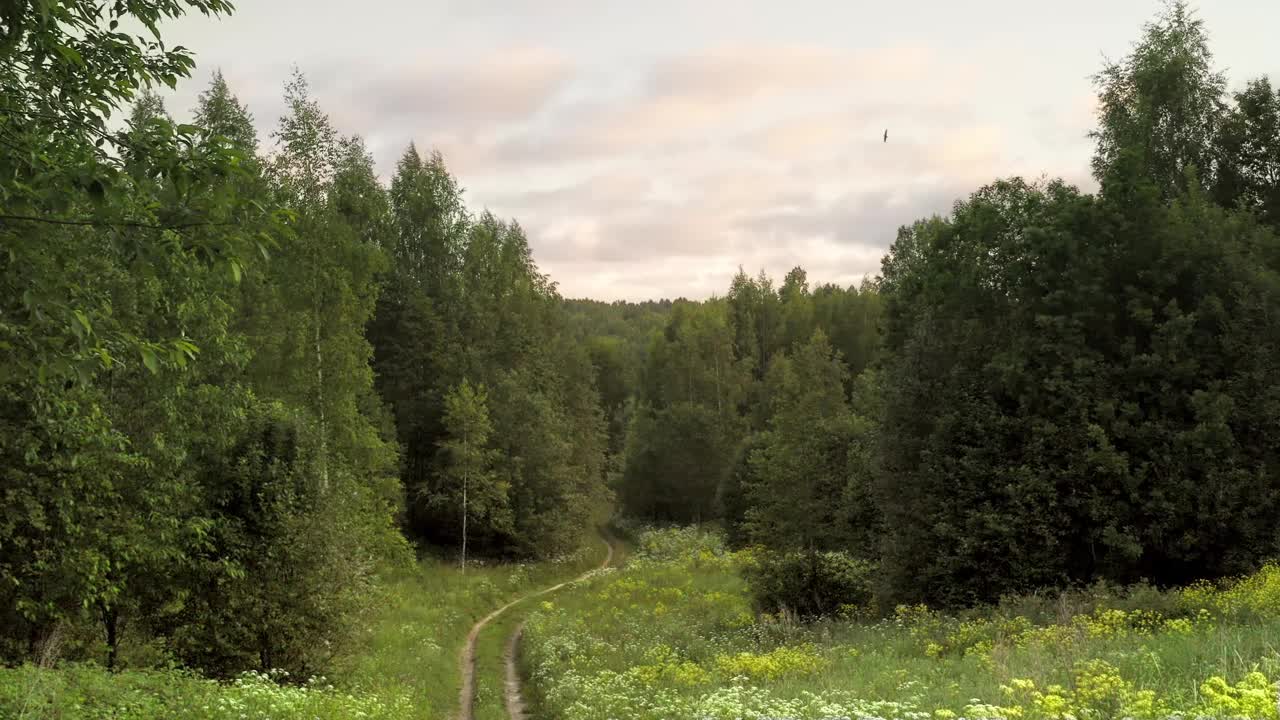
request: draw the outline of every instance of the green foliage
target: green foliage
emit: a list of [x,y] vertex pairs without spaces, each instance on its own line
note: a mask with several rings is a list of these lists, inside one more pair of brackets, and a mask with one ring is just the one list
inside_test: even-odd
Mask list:
[[637,395],[649,348],[654,336],[662,330],[673,303],[669,300],[634,303],[619,301],[608,303],[584,299],[564,300],[567,317],[568,338],[576,345],[585,347],[591,362],[607,428],[610,470],[615,474],[619,471],[631,414],[634,408],[633,399]]
[[872,502],[870,455],[873,437],[870,422],[851,411],[845,395],[846,370],[819,329],[807,344],[796,346],[791,355],[776,356],[766,376],[768,425],[759,437],[748,460],[748,475],[744,485],[750,508],[745,513],[746,534],[755,542],[773,547],[809,551],[842,549],[864,558],[874,557],[878,531],[878,513]]
[[[384,263],[376,245],[378,188],[367,152],[354,140],[341,145],[322,184],[300,169],[313,167],[324,119],[297,81],[289,98],[295,112],[285,120],[284,146],[271,164],[258,159],[251,120],[219,75],[199,102],[196,125],[175,124],[149,86],[185,74],[191,63],[186,51],[114,32],[117,22],[140,21],[154,33],[158,21],[189,9],[228,11],[221,2],[145,2],[104,4],[22,3],[21,27],[10,24],[0,130],[8,145],[34,151],[5,156],[0,209],[2,315],[0,473],[0,657],[13,662],[48,650],[59,637],[65,656],[127,666],[174,662],[229,678],[248,668],[317,672],[331,665],[363,612],[377,599],[375,569],[407,560],[408,548],[396,529],[395,449],[381,435],[364,331],[377,291],[373,275]],[[106,131],[107,113],[137,97],[123,131]],[[56,92],[43,84],[62,77]]]
[[226,685],[181,672],[134,670],[113,674],[88,664],[53,670],[26,665],[13,669],[0,669],[0,712],[12,718],[55,718],[59,720],[150,720],[154,718],[179,716],[199,720],[256,720],[279,719],[335,720],[358,717],[374,720],[398,720],[415,716],[411,707],[403,698],[387,699],[366,694],[338,691],[323,678],[302,679],[303,685],[285,685],[280,682],[292,679],[283,674],[245,673]]
[[[351,692],[376,696],[386,702],[405,696],[416,717],[445,718],[456,712],[459,695],[458,655],[472,624],[493,610],[525,594],[556,584],[599,566],[604,549],[594,529],[586,529],[572,552],[535,562],[493,563],[481,559],[470,561],[464,575],[455,562],[429,557],[412,566],[395,569],[385,578],[383,598],[353,647],[337,659],[332,677]],[[502,675],[493,668],[501,659],[501,650],[509,636],[491,625],[481,635],[482,646],[477,656],[479,695],[502,685]],[[477,698],[477,710],[484,704],[502,705],[500,696],[485,704],[483,695]],[[523,604],[508,612],[527,609]]]
[[468,521],[472,517],[482,522],[481,530],[489,533],[510,531],[512,522],[509,500],[509,485],[498,479],[493,470],[496,453],[487,447],[492,428],[488,415],[487,395],[483,386],[476,388],[465,380],[446,396],[444,422],[448,439],[441,443],[441,449],[446,454],[444,476],[450,485],[437,487],[427,502],[461,509],[461,556],[464,569],[466,564]]
[[[282,671],[241,673],[221,684],[175,669],[107,671],[93,664],[25,665],[0,670],[0,716],[7,718],[151,718],[176,716],[228,720],[252,718],[279,720],[334,720],[361,717],[397,720],[401,718],[444,717],[456,710],[458,692],[457,651],[473,622],[508,600],[578,575],[599,564],[603,548],[594,532],[589,532],[577,551],[535,564],[475,564],[463,576],[455,565],[428,558],[415,565],[391,568],[380,583],[376,611],[364,619],[356,639],[335,657],[331,679]],[[505,643],[506,634],[486,632]],[[483,655],[479,660],[488,663],[499,656]]]
[[1264,78],[1227,99],[1202,23],[1183,2],[1173,2],[1145,31],[1131,53],[1098,73],[1099,109],[1094,170],[1102,191],[1092,196],[1058,181],[998,180],[957,203],[951,213],[901,228],[878,277],[857,289],[809,288],[803,269],[792,269],[778,288],[768,276],[737,273],[724,300],[674,305],[663,333],[652,342],[629,421],[620,491],[627,512],[653,520],[695,521],[719,514],[735,547],[753,543],[784,551],[840,551],[878,563],[881,600],[963,606],[1046,588],[1148,580],[1160,586],[1251,571],[1280,551],[1280,535],[1267,519],[1280,508],[1277,460],[1268,440],[1280,426],[1280,241],[1276,234],[1280,96]]
[[[220,233],[209,227],[179,231],[88,222],[69,226],[21,223],[0,228],[11,250],[1,276],[6,320],[0,323],[6,351],[0,389],[6,409],[0,451],[6,458],[0,488],[6,500],[0,528],[0,575],[7,623],[2,652],[9,658],[31,652],[58,623],[91,620],[104,625],[108,663],[114,661],[121,605],[138,612],[179,601],[181,594],[168,581],[207,528],[189,454],[209,429],[196,423],[221,403],[238,403],[237,388],[215,389],[246,357],[242,339],[228,332],[234,278],[204,257],[196,243]],[[137,178],[134,196],[103,198],[104,202],[150,214],[177,201],[177,179],[163,175]],[[149,141],[169,128],[154,100],[146,100],[135,112],[128,136]],[[226,177],[190,177],[181,193],[243,203]],[[149,159],[134,146],[125,160],[136,168]],[[235,241],[243,228],[220,234]]]
[[[186,336],[154,333],[174,328],[111,327],[100,322],[111,311],[104,295],[65,279],[62,270],[77,263],[87,237],[122,266],[164,270],[196,260],[226,270],[237,267],[260,232],[277,229],[278,218],[234,190],[227,177],[238,173],[236,152],[205,140],[198,127],[175,124],[164,117],[152,95],[142,94],[138,118],[150,121],[108,130],[107,117],[148,88],[187,76],[193,64],[188,50],[161,44],[157,24],[194,10],[207,14],[226,14],[231,6],[221,0],[153,0],[110,3],[54,0],[16,3],[5,18],[0,50],[0,140],[7,150],[0,156],[0,279],[5,319],[0,325],[0,382],[37,381],[53,389],[66,382],[86,382],[94,372],[139,357],[155,371],[164,357],[194,353],[196,346]],[[154,37],[133,36],[116,29],[120,24],[140,22]],[[77,254],[69,257],[55,248],[74,239]]]
[[173,652],[187,664],[218,676],[232,676],[242,668],[281,669],[303,676],[327,670],[350,641],[354,625],[380,598],[376,573],[388,564],[404,560],[405,547],[390,521],[389,508],[376,487],[364,487],[344,469],[330,475],[328,489],[316,469],[315,447],[306,447],[296,416],[278,403],[252,409],[233,436],[236,440],[225,456],[208,458],[205,505],[211,508],[212,521],[201,552],[194,559],[191,595],[172,618],[157,619],[156,633],[167,637]]
[[1273,526],[1263,520],[1277,501],[1272,453],[1255,428],[1276,426],[1280,406],[1275,401],[1277,334],[1276,238],[1248,217],[1215,208],[1196,192],[1169,206],[1154,200],[1091,198],[1057,183],[1038,188],[1015,181],[996,183],[958,205],[951,219],[923,222],[903,231],[885,262],[886,352],[879,503],[885,512],[884,566],[895,599],[959,603],[994,599],[994,594],[1089,580],[1179,582],[1245,571],[1279,550]]
[[1241,206],[1256,213],[1261,220],[1280,233],[1280,89],[1273,89],[1270,79],[1264,77],[1250,82],[1244,91],[1234,94],[1235,105],[1229,108],[1220,123],[1215,143],[1216,171],[1210,187],[1215,200],[1225,207]]
[[1123,61],[1109,64],[1094,78],[1099,87],[1099,129],[1093,133],[1097,146],[1093,163],[1095,175],[1106,188],[1111,185],[1131,186],[1140,182],[1154,189],[1162,198],[1172,199],[1188,189],[1188,170],[1207,178],[1214,169],[1212,143],[1222,119],[1223,76],[1212,69],[1212,58],[1203,24],[1182,0],[1176,1],[1158,21],[1147,25],[1142,38]]
[[631,514],[657,521],[697,521],[714,518],[717,513],[716,496],[721,474],[729,468],[734,444],[733,437],[726,437],[713,411],[695,403],[681,402],[658,411],[641,408],[634,418],[631,427],[632,441],[627,448],[623,500]]
[[[784,346],[787,328],[782,315],[781,302],[770,278],[762,270],[757,278],[751,280],[741,268],[733,279],[726,299],[733,332],[733,348],[737,359],[750,361],[758,379],[762,377],[773,355]],[[794,297],[802,293],[800,288],[794,288],[788,297]]]
[[[1270,571],[1223,587],[1164,593],[1141,587],[1117,596],[1098,590],[1091,600],[1046,601],[1059,609],[1052,616],[1032,618],[989,607],[952,616],[919,607],[900,606],[891,618],[876,619],[851,608],[845,618],[798,626],[783,615],[753,615],[740,572],[762,561],[755,551],[725,553],[717,536],[686,529],[641,532],[638,551],[627,568],[599,575],[543,604],[525,626],[524,661],[529,679],[524,692],[544,715],[582,720],[629,718],[856,717],[901,720],[973,718],[1002,719],[1225,717],[1274,719],[1278,663],[1271,637],[1280,621],[1275,614],[1220,614],[1217,610],[1247,596],[1255,608],[1274,590]],[[1172,617],[1154,607],[1173,609]]]
[[[876,285],[865,279],[858,288],[823,285],[815,289],[812,296],[814,311],[814,329],[822,329],[827,335],[832,345],[848,368],[851,379],[859,376],[866,370],[874,366],[881,348],[880,327],[882,311],[882,300]],[[798,340],[808,340],[803,336],[797,336]]]
[[[247,356],[244,339],[230,331],[235,289],[248,250],[282,231],[288,213],[247,193],[238,149],[214,142],[197,126],[174,124],[150,89],[160,82],[171,86],[192,68],[188,51],[161,43],[157,24],[192,10],[219,15],[231,7],[222,1],[116,3],[59,2],[19,3],[5,16],[5,39],[0,45],[0,139],[8,150],[0,158],[0,358],[0,394],[5,410],[0,442],[4,507],[0,527],[0,601],[5,609],[0,654],[7,659],[29,656],[66,625],[99,628],[100,639],[77,638],[76,653],[114,663],[127,629],[148,633],[148,618],[169,617],[191,593],[185,579],[211,525],[195,456],[213,444],[228,411],[247,401],[234,379]],[[108,115],[137,100],[122,130],[108,130]],[[117,32],[118,25],[137,21],[149,30],[153,39]]]
[[638,406],[632,415],[624,458],[621,498],[628,513],[653,520],[686,522],[714,518],[719,512],[716,503],[717,492],[730,470],[743,429],[738,410],[747,383],[749,363],[734,359],[733,341],[723,302],[700,304],[676,303],[662,333],[652,340],[648,361],[641,380]]
[[435,452],[452,433],[446,420],[446,396],[464,380],[486,387],[490,428],[484,452],[503,461],[493,463],[489,516],[481,518],[476,539],[481,553],[547,557],[571,548],[588,521],[589,508],[604,495],[606,429],[589,355],[570,342],[564,307],[552,284],[534,265],[523,229],[485,213],[476,219],[467,214],[458,186],[437,153],[424,161],[412,145],[401,159],[391,183],[388,249],[391,263],[369,332],[380,393],[393,412],[398,437],[405,452],[401,476],[409,500],[407,529],[427,542],[452,545],[461,535],[458,491],[446,454]]
[[[633,391],[637,402],[629,410],[618,488],[626,512],[652,520],[687,522],[717,517],[726,520],[734,545],[748,541],[748,515],[755,511],[757,529],[752,536],[782,543],[807,542],[790,536],[790,529],[776,532],[765,528],[765,516],[806,515],[818,502],[823,513],[810,516],[812,528],[830,522],[841,537],[871,533],[874,522],[866,490],[870,448],[868,421],[848,411],[846,397],[853,383],[851,372],[862,373],[878,352],[879,299],[871,285],[860,290],[824,285],[811,292],[803,269],[794,268],[778,291],[766,274],[751,280],[742,270],[734,277],[727,298],[698,304],[680,301],[673,305],[662,332],[651,338],[647,361]],[[788,354],[801,351],[818,332],[822,334],[823,361],[801,362],[793,372]],[[812,432],[810,412],[820,412],[819,432]],[[825,476],[810,476],[816,465],[826,465]],[[802,396],[815,401],[801,408],[798,399]],[[811,500],[792,503],[805,491]],[[828,503],[830,491],[842,500]]]
[[868,562],[839,551],[816,552],[762,553],[755,563],[745,566],[743,571],[755,606],[765,613],[788,613],[799,618],[812,618],[843,613],[865,613],[871,609],[875,566]]
[[[1200,21],[1179,1],[1147,29],[1131,54],[1098,74],[1097,196],[1054,182],[997,181],[956,204],[952,213],[902,228],[878,278],[859,287],[811,286],[799,267],[780,282],[738,271],[723,299],[636,304],[565,301],[538,267],[519,224],[469,210],[441,155],[408,148],[386,188],[362,139],[341,136],[296,71],[285,87],[285,114],[262,155],[250,115],[218,73],[200,97],[193,124],[176,123],[153,90],[189,74],[192,56],[160,41],[161,21],[231,10],[222,0],[35,0],[0,9],[0,655],[0,709],[56,708],[66,716],[279,715],[396,717],[439,702],[424,682],[392,690],[412,656],[438,671],[450,664],[466,619],[526,585],[520,576],[499,589],[488,569],[473,583],[405,577],[410,550],[396,523],[426,544],[474,540],[480,555],[548,558],[574,549],[613,482],[628,513],[662,523],[723,519],[736,554],[696,530],[643,534],[633,573],[605,573],[593,609],[549,607],[530,624],[536,700],[561,717],[753,716],[1044,717],[1274,716],[1274,566],[1257,567],[1279,553],[1276,436],[1280,424],[1280,96],[1265,78],[1226,98]],[[340,668],[378,693],[274,685],[283,675],[242,675],[248,668],[303,677]],[[865,613],[874,589],[884,609],[904,601],[892,621],[794,626],[788,617]],[[167,663],[238,681],[233,686],[131,669]],[[1229,587],[1109,589],[1147,579],[1157,587],[1254,572]],[[127,670],[114,685],[90,667],[46,668],[56,654]],[[1004,599],[996,609],[946,616],[926,607],[980,605]],[[861,695],[824,691],[848,673]],[[783,612],[754,617],[741,571],[758,606]],[[914,671],[932,686],[904,696]],[[366,646],[375,634],[396,660]]]
[[717,506],[722,514],[721,523],[725,533],[725,540],[731,547],[740,548],[749,544],[750,537],[747,521],[747,516],[753,507],[748,492],[755,478],[751,459],[765,446],[765,436],[761,433],[755,433],[748,436],[739,447],[735,461],[720,487],[717,494]]

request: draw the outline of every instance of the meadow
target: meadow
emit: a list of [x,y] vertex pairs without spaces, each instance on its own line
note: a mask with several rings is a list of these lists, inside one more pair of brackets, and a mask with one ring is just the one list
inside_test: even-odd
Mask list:
[[521,660],[527,678],[526,695],[541,716],[571,720],[703,718],[882,718],[886,720],[1046,720],[1195,717],[1277,719],[1276,679],[1280,677],[1280,567],[1273,565],[1229,583],[1174,589],[1093,587],[1067,593],[1013,598],[993,607],[946,615],[920,607],[897,607],[887,614],[849,606],[840,618],[809,624],[755,612],[741,570],[757,561],[754,550],[728,552],[717,533],[693,529],[643,531],[627,568],[606,573],[540,605],[527,622]]
[[[527,593],[569,579],[599,564],[605,550],[594,531],[589,533],[579,551],[543,562],[470,565],[464,575],[455,564],[428,557],[412,567],[388,571],[382,586],[382,597],[338,660],[332,678],[288,678],[277,672],[248,672],[228,682],[217,682],[176,669],[128,669],[112,674],[94,663],[62,664],[51,658],[45,663],[0,669],[0,718],[46,720],[110,718],[120,720],[180,717],[198,720],[344,720],[348,718],[391,720],[450,717],[457,709],[459,687],[459,651],[472,624],[493,609]],[[480,681],[477,705],[493,708],[501,701],[500,628],[486,628],[477,660]]]

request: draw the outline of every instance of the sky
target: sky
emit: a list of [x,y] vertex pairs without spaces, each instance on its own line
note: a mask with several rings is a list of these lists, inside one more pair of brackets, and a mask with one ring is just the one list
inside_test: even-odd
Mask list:
[[[1091,77],[1108,58],[1120,59],[1163,5],[1159,0],[1078,0],[1070,4],[1029,0],[831,0],[365,0],[236,0],[237,12],[228,18],[187,17],[168,25],[165,41],[195,50],[198,68],[168,101],[171,113],[183,115],[217,68],[253,114],[265,147],[282,111],[282,88],[294,63],[308,76],[314,94],[341,133],[363,135],[385,180],[410,142],[439,150],[464,189],[468,207],[515,219],[526,229],[535,258],[565,296],[603,299],[702,298],[724,293],[738,267],[780,277],[799,264],[813,283],[855,284],[875,273],[899,226],[935,213],[946,214],[954,202],[998,177],[1060,177],[1087,190],[1095,103]],[[1197,7],[1232,89],[1259,75],[1280,76],[1272,35],[1280,23],[1280,3],[1257,0],[1207,0]]]

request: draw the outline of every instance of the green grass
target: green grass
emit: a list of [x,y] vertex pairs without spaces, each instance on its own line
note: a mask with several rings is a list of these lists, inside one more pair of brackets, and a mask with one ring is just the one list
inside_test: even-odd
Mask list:
[[476,695],[473,710],[474,720],[507,720],[505,701],[505,667],[504,656],[508,641],[527,613],[531,601],[526,601],[512,608],[486,627],[478,638],[476,661]]
[[949,653],[941,657],[929,657],[907,631],[892,624],[865,625],[832,622],[816,632],[828,634],[824,647],[831,664],[825,671],[807,677],[789,678],[776,686],[785,694],[806,690],[819,693],[856,687],[864,697],[888,699],[901,695],[899,689],[908,679],[920,682],[910,693],[925,707],[961,709],[974,697],[998,704],[1005,699],[1001,688],[1016,678],[1032,679],[1039,688],[1055,685],[1071,686],[1081,663],[1101,659],[1118,669],[1120,676],[1140,689],[1151,689],[1173,708],[1192,709],[1202,701],[1198,686],[1211,675],[1237,679],[1254,670],[1261,670],[1271,678],[1280,678],[1280,619],[1240,624],[1210,624],[1190,634],[1158,632],[1147,635],[1128,634],[1107,638],[1083,636],[1066,643],[1003,644],[992,652]]
[[369,629],[359,648],[341,663],[335,675],[345,688],[381,697],[404,695],[422,718],[445,718],[456,709],[460,685],[459,652],[472,625],[494,609],[526,593],[577,575],[599,562],[599,549],[586,545],[579,551],[558,561],[512,565],[471,566],[464,576],[456,566],[435,560],[424,560],[416,570],[390,580],[391,602]]
[[[555,592],[527,599],[513,606],[485,627],[477,638],[476,667],[476,695],[473,710],[475,720],[506,720],[507,716],[505,700],[505,653],[511,636],[532,611],[544,602],[552,602],[559,594],[571,591],[572,586],[567,586]],[[604,540],[598,535],[592,535],[597,551],[582,572],[599,567],[606,552]],[[627,552],[625,543],[615,538],[610,538],[613,548],[612,567],[624,562]],[[564,579],[548,582],[538,588],[549,587]],[[584,543],[592,542],[584,538]]]
[[[584,534],[582,547],[576,552],[551,561],[537,563],[470,565],[464,576],[455,564],[426,558],[415,566],[391,572],[384,580],[384,599],[359,629],[350,650],[338,659],[330,678],[306,684],[280,683],[264,676],[246,675],[231,683],[216,683],[178,670],[131,670],[112,674],[94,664],[60,664],[52,669],[32,667],[0,668],[0,718],[85,719],[109,718],[126,720],[174,717],[223,720],[333,720],[362,717],[377,720],[448,718],[456,712],[460,681],[459,654],[468,631],[479,618],[515,598],[574,577],[599,565],[605,549],[594,529]],[[481,656],[486,717],[497,717],[488,708],[501,706],[501,645],[506,628],[492,627],[482,635],[485,651]],[[493,687],[498,704],[486,702]],[[497,658],[495,671],[491,666],[491,655]]]
[[1032,600],[956,617],[907,607],[886,620],[831,620],[807,626],[753,613],[740,567],[754,560],[751,553],[726,553],[714,534],[689,530],[646,533],[630,566],[557,595],[550,610],[540,607],[528,618],[523,655],[527,699],[536,704],[540,716],[569,720],[774,717],[807,718],[858,716],[910,720],[999,717],[1026,720],[1096,719],[1122,717],[1148,720],[1177,714],[1278,720],[1274,681],[1280,678],[1280,568],[1270,567],[1228,589],[1081,593],[1073,603]]
[[232,684],[222,684],[173,670],[158,671],[132,670],[112,674],[95,665],[65,665],[53,671],[29,665],[0,671],[0,716],[10,720],[155,720],[159,718],[185,718],[193,720],[242,720],[246,718],[305,718],[309,720],[345,720],[352,717],[385,720],[414,717],[411,709],[399,700],[352,694],[319,683],[306,687],[282,685],[265,676],[245,675]]
[[[527,621],[521,656],[525,695],[534,717],[574,720],[700,718],[883,718],[887,720],[1068,720],[1155,720],[1175,715],[1280,720],[1274,681],[1280,677],[1280,567],[1271,566],[1226,588],[1084,592],[1063,598],[1028,598],[959,617],[906,607],[884,620],[830,620],[806,626],[754,612],[740,571],[755,555],[726,552],[715,533],[689,529],[645,533],[624,570],[611,569],[556,592],[519,603],[480,632],[477,656],[476,720],[505,719],[503,654],[514,627]],[[455,713],[459,686],[459,650],[474,621],[510,600],[573,577],[598,565],[605,548],[593,532],[579,553],[556,562],[471,568],[465,576],[452,566],[429,560],[387,579],[387,600],[329,679],[296,686],[253,674],[223,685],[177,671],[130,670],[113,675],[92,664],[0,669],[0,718],[194,718],[198,720],[301,720],[445,718]]]

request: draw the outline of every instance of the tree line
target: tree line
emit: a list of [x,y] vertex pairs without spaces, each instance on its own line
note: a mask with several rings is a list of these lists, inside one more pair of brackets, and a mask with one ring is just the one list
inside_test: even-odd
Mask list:
[[222,677],[250,668],[282,668],[301,678],[330,666],[354,625],[378,600],[380,572],[412,561],[413,545],[458,553],[465,522],[471,553],[522,557],[548,556],[572,548],[604,490],[607,424],[597,396],[591,353],[573,337],[567,311],[552,282],[539,272],[519,224],[470,210],[441,157],[408,148],[386,185],[359,135],[340,135],[297,71],[284,87],[285,113],[268,138],[259,139],[251,114],[217,72],[186,123],[173,121],[153,87],[174,86],[195,66],[189,51],[161,43],[158,23],[190,11],[223,15],[232,9],[223,0],[144,0],[122,3],[59,0],[14,5],[0,14],[0,462],[0,662],[31,660],[59,645],[65,657],[139,663],[171,661]]
[[1100,189],[1091,195],[1060,181],[999,180],[958,201],[948,216],[924,219],[900,230],[876,278],[857,289],[807,288],[798,268],[775,290],[769,278],[738,275],[724,298],[677,306],[652,344],[637,388],[619,493],[630,513],[662,522],[721,519],[735,543],[760,545],[782,553],[759,584],[777,589],[780,572],[794,577],[786,600],[810,612],[833,611],[843,601],[962,606],[995,601],[1003,595],[1095,582],[1174,584],[1247,572],[1280,552],[1280,453],[1280,95],[1265,76],[1230,94],[1213,64],[1206,31],[1184,4],[1176,3],[1147,27],[1130,54],[1098,73],[1099,109],[1093,170]]

